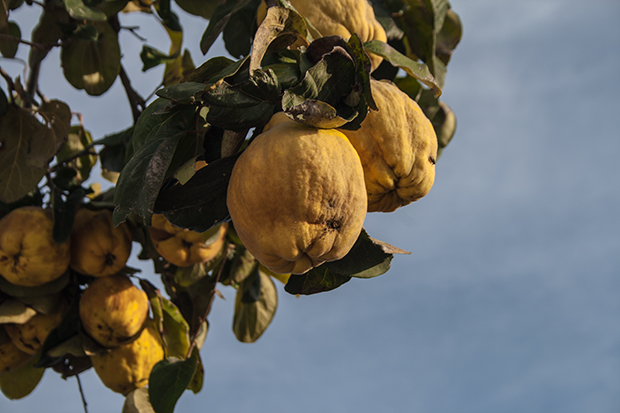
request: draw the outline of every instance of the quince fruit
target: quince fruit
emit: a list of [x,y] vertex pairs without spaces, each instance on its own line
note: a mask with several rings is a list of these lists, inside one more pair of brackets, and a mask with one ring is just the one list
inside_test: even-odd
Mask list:
[[0,274],[8,281],[16,285],[31,287],[38,286],[52,281],[58,278],[67,270],[70,258],[69,242],[56,243],[53,238],[53,219],[51,211],[36,207],[21,207],[10,212],[0,220]]
[[368,195],[368,212],[380,211],[391,212],[423,197],[429,192],[434,182],[438,143],[432,124],[422,111],[418,104],[391,82],[371,79],[372,94],[379,110],[370,112],[362,123],[360,128],[354,131],[342,130],[359,154],[364,170],[365,183]]
[[152,218],[152,225],[149,229],[150,236],[154,246],[159,254],[165,259],[171,263],[179,267],[187,267],[199,263],[205,263],[215,258],[222,249],[226,236],[227,224],[221,224],[211,229],[204,233],[200,233],[187,229],[176,227],[167,220],[164,215],[156,214]]
[[358,238],[365,218],[367,199],[362,168],[359,157],[350,143],[341,132],[331,129],[319,129],[293,121],[281,112],[274,115],[260,134],[250,144],[235,163],[227,191],[227,204],[233,224],[239,238],[254,257],[267,268],[275,273],[290,273],[301,274],[327,261],[339,260],[348,253]]
[[82,274],[101,277],[117,273],[124,267],[130,255],[132,246],[132,238],[127,226],[124,222],[115,228],[112,221],[112,212],[106,209],[96,211],[81,207],[76,214],[71,234],[71,258],[70,265],[72,269]]
[[0,374],[11,372],[26,364],[32,357],[32,354],[21,351],[7,336],[6,339],[0,343]]
[[[376,19],[372,5],[366,0],[289,0],[292,6],[316,28],[321,36],[341,35],[347,41],[353,33],[357,34],[362,43],[372,40],[387,42],[387,34],[381,25]],[[263,0],[257,11],[257,22],[259,26],[267,14],[267,7],[265,1]],[[370,53],[372,70],[376,69],[382,62],[382,57]],[[295,48],[302,44],[298,41],[290,47]]]
[[63,301],[51,312],[47,314],[38,313],[25,323],[21,324],[11,323],[5,324],[5,329],[11,340],[20,351],[31,355],[36,354],[42,347],[49,333],[61,323],[67,304]]
[[115,347],[134,339],[143,327],[148,315],[148,299],[146,293],[135,286],[126,275],[118,274],[95,279],[85,290],[80,298],[79,307],[79,313],[83,328],[92,338],[104,347]]
[[95,371],[104,385],[114,391],[126,395],[135,389],[147,386],[152,367],[164,358],[164,351],[161,338],[153,322],[150,318],[139,337],[131,342],[102,353],[91,356],[91,360]]

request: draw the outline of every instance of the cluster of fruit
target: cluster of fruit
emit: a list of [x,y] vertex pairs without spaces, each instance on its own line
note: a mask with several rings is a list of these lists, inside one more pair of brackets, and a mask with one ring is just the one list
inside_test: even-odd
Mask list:
[[[76,213],[70,236],[65,242],[55,242],[53,238],[54,221],[51,212],[39,207],[21,207],[10,212],[0,220],[0,276],[18,291],[48,290],[46,286],[52,285],[62,279],[79,274],[87,281],[85,289],[79,293],[79,318],[83,336],[93,341],[89,354],[91,363],[104,385],[117,392],[124,394],[147,385],[150,372],[155,364],[164,358],[165,350],[159,329],[149,315],[149,300],[146,293],[134,285],[129,277],[122,273],[132,250],[132,236],[126,223],[113,227],[111,211],[107,209],[93,210],[82,207]],[[14,297],[0,292],[0,306],[16,308],[13,317],[6,317],[7,311],[1,312],[7,321],[0,325],[0,375],[10,374],[30,362],[35,362],[50,332],[60,325],[69,308],[69,298],[61,292],[42,296]],[[210,260],[223,248],[226,231],[226,225],[219,226],[210,243],[205,243],[205,235],[171,226],[163,216],[156,216],[151,230],[155,247],[170,262],[178,266],[185,266]]]
[[256,137],[235,163],[228,188],[227,205],[237,234],[249,251],[266,267],[275,273],[302,274],[324,262],[341,259],[350,251],[361,232],[366,213],[376,211],[391,212],[424,196],[430,191],[434,181],[438,143],[433,127],[416,102],[389,81],[371,80],[372,93],[379,110],[370,112],[358,130],[321,129],[296,122],[281,112],[274,115],[261,134]]

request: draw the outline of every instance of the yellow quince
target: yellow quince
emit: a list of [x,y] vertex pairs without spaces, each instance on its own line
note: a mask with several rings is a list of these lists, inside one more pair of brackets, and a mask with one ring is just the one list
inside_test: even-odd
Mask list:
[[50,282],[58,278],[67,270],[70,258],[69,242],[56,243],[53,238],[53,220],[51,211],[36,207],[21,207],[10,212],[0,220],[0,275],[13,284],[30,287],[37,286]]
[[32,355],[38,352],[42,347],[49,333],[61,323],[66,307],[66,303],[62,300],[57,307],[51,312],[47,314],[38,313],[33,317],[29,319],[26,323],[21,324],[11,323],[5,324],[5,329],[11,340],[20,351]]
[[149,229],[150,236],[156,249],[161,256],[171,263],[179,267],[185,267],[199,263],[205,263],[215,258],[222,249],[226,236],[227,226],[226,222],[217,226],[204,233],[200,233],[175,226],[168,221],[163,214],[155,214],[152,218],[152,225]]
[[125,343],[134,338],[140,332],[148,315],[149,308],[147,294],[135,286],[127,276],[119,274],[97,278],[87,287],[80,298],[79,307],[79,313],[83,328],[94,340],[105,347],[114,347]]
[[342,130],[359,154],[363,166],[366,187],[368,195],[368,211],[391,212],[423,197],[429,192],[434,182],[438,143],[432,124],[422,111],[418,104],[391,82],[371,79],[372,94],[379,110],[370,112],[362,123],[360,128],[354,131]]
[[348,253],[358,238],[365,218],[367,199],[362,168],[359,157],[350,143],[342,133],[331,129],[319,129],[293,121],[281,112],[274,115],[262,131],[239,157],[234,166],[228,188],[227,203],[234,227],[241,241],[256,259],[274,273],[290,273],[301,274],[327,261],[338,260]]
[[5,336],[5,340],[0,342],[0,374],[12,372],[27,363],[33,356],[33,355],[22,351],[14,344],[12,340]]
[[126,395],[137,388],[145,387],[148,383],[150,373],[154,365],[164,358],[164,352],[161,337],[152,320],[148,319],[144,329],[138,338],[131,342],[102,353],[91,356],[91,360],[96,373],[105,386],[116,392]]
[[106,209],[96,211],[81,207],[76,214],[71,234],[71,268],[80,273],[97,277],[102,277],[116,273],[124,267],[130,255],[132,246],[132,238],[127,226],[124,222],[115,228],[112,221],[112,212]]

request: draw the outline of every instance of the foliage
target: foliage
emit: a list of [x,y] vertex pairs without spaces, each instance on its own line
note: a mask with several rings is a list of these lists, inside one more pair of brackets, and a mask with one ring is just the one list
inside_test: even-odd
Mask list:
[[[229,225],[221,249],[214,258],[185,267],[176,267],[161,256],[153,245],[151,225],[154,214],[162,214],[174,226],[205,234],[201,241],[208,245],[215,242],[215,227],[230,220],[226,200],[228,180],[238,156],[276,112],[283,111],[294,119],[319,128],[358,129],[369,110],[377,110],[370,87],[370,77],[391,80],[419,104],[434,126],[441,153],[454,135],[457,119],[447,104],[439,99],[446,82],[446,68],[462,34],[461,22],[447,0],[371,0],[376,17],[387,33],[388,43],[375,40],[363,43],[355,33],[350,39],[334,36],[312,38],[312,25],[285,0],[267,1],[268,13],[260,27],[256,22],[257,0],[48,0],[41,3],[28,0],[0,0],[0,53],[7,59],[14,58],[18,47],[30,47],[27,76],[23,79],[0,69],[6,85],[0,88],[0,217],[21,206],[36,205],[53,209],[55,242],[64,242],[70,237],[75,212],[82,206],[113,211],[113,223],[128,225],[134,242],[141,244],[140,259],[151,260],[166,289],[162,292],[127,266],[120,272],[134,277],[149,297],[150,311],[162,337],[167,357],[151,371],[149,391],[140,388],[129,394],[123,411],[170,413],[185,389],[200,392],[204,372],[199,352],[208,330],[207,318],[219,284],[237,287],[233,331],[240,341],[253,342],[261,336],[275,316],[278,294],[274,278],[284,282],[289,294],[312,294],[332,290],[356,278],[370,278],[388,272],[393,255],[407,252],[371,238],[364,230],[347,256],[298,275],[277,275],[264,268],[246,249]],[[52,331],[33,360],[12,373],[0,373],[0,389],[11,399],[24,397],[34,389],[47,367],[68,378],[91,367],[89,356],[106,350],[84,332],[77,311],[80,294],[93,278],[70,268],[62,277],[43,285],[31,287],[13,285],[0,276],[0,318],[3,323],[22,323],[45,303],[60,296],[69,304],[62,323]],[[68,103],[46,96],[38,81],[41,64],[53,48],[60,48],[60,60],[67,85],[94,97],[106,93],[118,77],[126,91],[134,124],[114,126],[109,135],[95,139]],[[150,13],[154,24],[163,24],[171,43],[168,53],[145,43],[140,55],[144,71],[164,64],[164,74],[154,99],[148,101],[135,91],[123,67],[119,37],[125,12]],[[183,47],[183,25],[177,14],[179,9],[203,18],[206,26],[199,46],[205,55],[220,35],[232,58],[216,56],[195,67],[192,56]],[[39,22],[28,38],[12,18],[15,10],[24,7],[40,8]],[[116,186],[102,194],[92,182],[91,170],[97,162]],[[371,75],[368,52],[385,58]],[[297,39],[303,39],[307,47],[289,48]]]

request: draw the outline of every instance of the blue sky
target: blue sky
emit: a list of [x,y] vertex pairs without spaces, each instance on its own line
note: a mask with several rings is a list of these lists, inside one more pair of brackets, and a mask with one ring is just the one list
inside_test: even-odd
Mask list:
[[[279,307],[273,323],[257,344],[238,344],[231,331],[234,291],[222,288],[226,301],[217,300],[210,317],[211,329],[202,352],[206,370],[204,389],[197,395],[185,393],[176,411],[249,412],[507,412],[617,413],[620,409],[620,190],[618,118],[620,114],[620,4],[616,1],[541,0],[537,1],[453,0],[452,5],[464,21],[464,36],[451,61],[443,98],[458,114],[457,134],[438,162],[435,186],[426,198],[390,214],[370,213],[365,225],[372,236],[413,252],[411,256],[396,256],[391,271],[373,280],[354,280],[333,292],[298,298],[286,294],[279,285]],[[43,92],[78,105],[96,138],[123,128],[130,124],[130,116],[120,84],[102,98],[90,99],[54,79],[62,75],[53,56],[44,62]],[[0,411],[10,413],[39,411],[71,413],[83,411],[74,377],[65,382],[49,371],[30,397],[12,402],[0,397]],[[120,411],[123,398],[105,389],[91,371],[81,376],[90,413]],[[137,88],[144,94],[162,71],[140,72],[139,41],[127,36],[125,54]],[[198,64],[202,58],[196,47],[205,23],[186,19],[186,42]],[[221,47],[210,54],[223,54]]]

